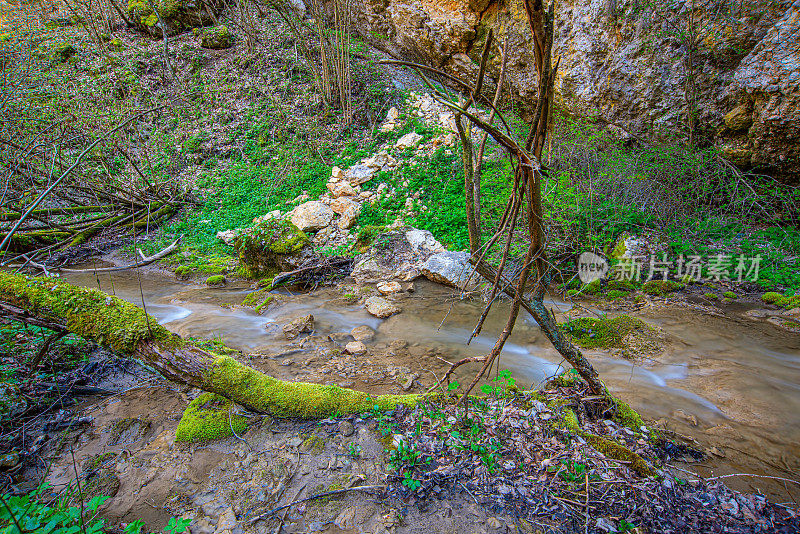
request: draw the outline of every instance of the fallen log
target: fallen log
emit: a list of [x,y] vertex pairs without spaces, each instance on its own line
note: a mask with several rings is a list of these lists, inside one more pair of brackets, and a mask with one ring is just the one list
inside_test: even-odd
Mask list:
[[54,278],[32,277],[0,272],[0,303],[5,305],[0,311],[18,310],[11,318],[25,322],[32,321],[56,330],[63,329],[122,354],[141,360],[169,379],[221,395],[253,411],[277,416],[310,418],[327,417],[335,413],[357,413],[372,410],[375,406],[384,411],[399,405],[415,406],[420,397],[416,395],[384,395],[373,397],[365,393],[336,386],[278,380],[239,362],[234,358],[205,350],[169,331],[135,305],[97,290],[77,287]]

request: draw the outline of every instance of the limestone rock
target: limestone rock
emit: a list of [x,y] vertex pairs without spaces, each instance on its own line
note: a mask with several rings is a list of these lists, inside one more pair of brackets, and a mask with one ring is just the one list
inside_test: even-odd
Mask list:
[[361,207],[357,205],[349,207],[342,215],[337,223],[338,228],[341,230],[346,230],[350,228],[354,225],[358,218],[361,212]]
[[456,252],[446,251],[431,256],[423,265],[421,270],[423,275],[430,280],[439,283],[455,287],[464,290],[472,290],[479,284],[480,280],[479,275],[475,274],[473,268],[469,263],[470,254],[466,252]]
[[422,140],[422,136],[414,132],[410,132],[401,138],[396,142],[395,147],[399,149],[404,149],[416,147]]
[[360,209],[360,205],[356,202],[349,198],[345,197],[339,197],[332,201],[330,206],[334,213],[341,215],[345,213],[349,209]]
[[733,131],[747,130],[753,124],[752,113],[752,107],[748,104],[740,104],[724,116],[724,122],[727,127]]
[[335,186],[331,192],[335,198],[346,197],[352,197],[357,195],[358,193],[354,187],[350,183],[346,182],[342,182],[335,185]]
[[384,281],[378,283],[376,287],[383,295],[388,295],[393,293],[402,292],[402,287],[399,282],[393,281]]
[[387,318],[402,311],[382,297],[373,296],[366,300],[365,305],[368,312],[373,315],[380,318]]
[[290,323],[283,326],[283,332],[287,340],[292,340],[297,338],[302,333],[311,333],[314,328],[314,316],[309,314],[309,315],[295,319]]
[[397,279],[401,281],[410,281],[419,276],[422,264],[432,255],[444,251],[444,247],[437,241],[429,231],[420,230],[412,228],[406,231],[398,229],[384,232],[373,236],[372,244],[360,255],[356,257],[352,274],[357,283],[375,283],[392,279]]
[[203,30],[201,37],[201,47],[204,48],[216,50],[230,48],[233,44],[233,37],[226,25],[220,25],[220,26]]
[[[698,133],[705,131],[715,145],[721,145],[741,132],[720,129],[724,115],[745,99],[753,103],[751,134],[756,163],[798,179],[800,154],[800,39],[800,4],[795,0],[767,3],[745,9],[741,16],[732,17],[708,4],[691,9],[679,4],[679,9],[659,4],[657,18],[639,14],[631,1],[565,0],[556,8],[554,56],[561,58],[555,86],[555,99],[569,114],[596,117],[606,123],[619,125],[619,135],[662,140],[684,130],[689,113],[697,113]],[[353,18],[356,29],[367,42],[395,57],[414,57],[465,79],[475,79],[481,50],[476,28],[504,36],[493,45],[497,47],[508,38],[507,80],[509,91],[522,102],[534,103],[537,86],[530,29],[521,1],[499,8],[491,2],[469,0],[414,2],[399,0],[355,3]],[[698,59],[692,69],[686,67],[686,43],[655,19],[666,16],[675,28],[687,28],[689,12],[705,21],[697,29]],[[688,103],[685,88],[688,78],[697,86],[696,103]],[[497,78],[500,62],[490,61],[487,76]],[[391,114],[381,129],[396,129]],[[436,103],[425,101],[418,110],[423,114]]]
[[334,217],[334,213],[332,209],[324,203],[317,201],[309,201],[296,207],[290,214],[290,219],[293,224],[302,231],[317,230],[327,227]]
[[344,179],[345,175],[343,170],[337,166],[333,166],[331,174],[332,178],[335,178],[337,182],[338,181]]
[[345,174],[345,178],[353,185],[360,185],[372,179],[376,170],[361,164],[357,164],[349,168]]
[[226,230],[217,232],[216,237],[227,245],[229,246],[233,246],[236,237],[239,230]]
[[256,276],[276,271],[296,269],[300,264],[314,256],[313,248],[309,247],[310,241],[307,235],[290,222],[283,220],[269,219],[253,227],[240,231],[234,242],[234,246],[238,254],[240,265],[248,271],[250,276]]
[[360,341],[354,341],[346,344],[345,348],[345,352],[352,355],[361,355],[366,353],[367,349],[364,343]]
[[373,341],[375,333],[373,329],[365,325],[364,325],[353,328],[350,333],[350,334],[356,341],[365,342]]
[[[156,7],[165,26],[167,35],[175,35],[189,29],[214,23],[214,16],[219,15],[227,3],[218,1],[206,2],[201,2],[197,0],[153,0],[152,4]],[[153,36],[161,37],[163,31],[159,22],[159,18],[153,10],[148,0],[128,0],[128,14],[131,21],[138,30]]]

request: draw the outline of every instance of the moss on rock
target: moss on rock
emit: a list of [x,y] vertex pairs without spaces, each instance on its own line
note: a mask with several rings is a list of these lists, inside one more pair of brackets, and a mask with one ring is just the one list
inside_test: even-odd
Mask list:
[[776,292],[768,292],[763,294],[761,298],[763,302],[769,304],[773,304],[782,298],[783,298],[781,294]]
[[286,268],[294,267],[289,259],[310,244],[309,237],[288,220],[269,219],[241,232],[234,241],[234,246],[238,253],[240,264],[246,274],[252,277],[259,277]]
[[574,342],[584,348],[623,348],[623,338],[635,330],[650,329],[648,325],[639,319],[624,314],[612,319],[606,317],[598,318],[580,318],[567,322],[562,325],[564,329]]
[[230,48],[233,44],[233,37],[226,25],[220,25],[220,26],[204,30],[201,35],[201,47],[209,49],[223,49]]
[[233,433],[240,434],[247,429],[247,418],[232,413],[235,406],[233,402],[219,395],[212,393],[204,393],[192,401],[186,409],[176,430],[176,440],[183,442],[202,442],[231,437]]
[[664,296],[670,293],[676,292],[685,286],[681,283],[670,280],[651,280],[643,284],[642,289],[643,292],[653,296]]
[[206,284],[211,287],[217,287],[224,286],[226,282],[226,277],[223,275],[212,275],[206,279]]

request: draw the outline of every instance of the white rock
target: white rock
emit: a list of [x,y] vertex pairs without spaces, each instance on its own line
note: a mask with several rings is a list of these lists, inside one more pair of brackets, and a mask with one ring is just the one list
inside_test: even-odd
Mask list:
[[361,206],[355,205],[358,207],[351,207],[346,210],[341,216],[338,222],[337,221],[337,226],[342,230],[346,230],[352,227],[355,223],[360,215],[361,210]]
[[274,210],[264,215],[257,217],[252,220],[253,224],[258,224],[265,221],[273,219],[282,219],[282,214],[280,210]]
[[374,176],[375,170],[362,164],[358,164],[349,168],[345,175],[346,179],[353,185],[359,185],[368,181]]
[[406,232],[406,238],[414,251],[418,252],[435,253],[443,252],[446,250],[444,246],[427,230],[412,229]]
[[351,199],[347,197],[341,197],[337,198],[331,202],[331,209],[337,214],[341,215],[345,213],[348,209],[356,209],[360,210],[360,205]]
[[356,195],[357,193],[356,189],[348,182],[343,182],[336,185],[336,187],[332,190],[333,196],[337,198],[342,197],[351,197]]
[[217,232],[216,237],[222,241],[227,245],[232,246],[237,235],[237,230],[226,230]]
[[399,112],[397,108],[393,106],[389,109],[387,116],[387,117],[391,122],[396,121],[399,117]]
[[366,342],[372,341],[376,332],[373,329],[365,325],[363,325],[353,328],[350,333],[353,338],[357,341]]
[[332,174],[331,172],[332,177],[336,179],[337,181],[343,179],[345,175],[344,171],[340,168],[338,166],[334,166],[332,169]]
[[402,291],[402,287],[399,282],[393,281],[384,281],[377,284],[377,288],[383,295],[387,295],[398,292]]
[[394,314],[399,313],[401,310],[383,298],[381,297],[373,296],[366,300],[365,307],[370,314],[380,318],[387,318]]
[[474,268],[469,263],[470,254],[466,252],[456,252],[446,251],[434,255],[428,258],[422,266],[421,270],[423,275],[430,280],[439,283],[452,286],[464,290],[473,290],[478,284],[481,278],[474,272]]
[[422,140],[422,136],[414,132],[410,132],[402,137],[396,142],[395,147],[401,149],[405,149],[417,146]]
[[367,349],[363,342],[359,341],[354,341],[346,344],[345,349],[346,352],[353,355],[359,355],[367,353]]
[[385,183],[383,182],[378,185],[377,190],[378,193],[382,193],[384,191],[388,188],[388,185]]
[[359,198],[365,199],[370,198],[373,194],[372,192],[368,191],[362,191],[362,192],[358,194]]
[[334,216],[334,212],[329,206],[322,202],[318,201],[311,201],[300,205],[290,212],[290,216],[291,222],[301,230],[305,231],[310,230],[318,230],[324,228],[329,225]]

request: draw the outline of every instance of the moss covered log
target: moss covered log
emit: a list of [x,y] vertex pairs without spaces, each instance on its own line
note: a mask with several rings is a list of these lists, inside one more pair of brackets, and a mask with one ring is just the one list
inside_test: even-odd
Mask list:
[[37,278],[0,272],[0,302],[36,318],[62,327],[79,336],[96,342],[119,353],[142,360],[168,378],[223,396],[254,411],[278,416],[311,418],[326,417],[334,413],[355,413],[369,410],[376,406],[387,411],[400,404],[415,406],[418,400],[418,395],[385,395],[372,397],[365,393],[340,387],[278,380],[243,364],[230,357],[213,353],[184,340],[166,329],[135,305],[97,290],[77,287],[54,278]]

